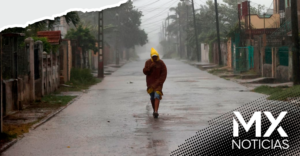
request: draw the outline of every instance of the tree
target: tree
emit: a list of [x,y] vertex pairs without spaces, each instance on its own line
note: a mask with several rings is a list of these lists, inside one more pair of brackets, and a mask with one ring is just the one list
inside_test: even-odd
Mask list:
[[84,26],[80,25],[75,29],[71,29],[67,32],[66,37],[68,39],[77,40],[79,44],[79,45],[82,49],[83,57],[84,68],[86,68],[86,58],[87,50],[94,50],[92,51],[97,52],[98,50],[96,46],[95,47],[96,40],[92,34],[91,34],[89,29],[88,28],[84,28],[82,27]]
[[[167,28],[167,31],[169,35],[176,35],[179,40],[179,44],[181,48],[183,47],[183,44],[184,38],[187,38],[187,31],[190,25],[189,26],[189,22],[192,22],[188,19],[192,16],[192,10],[191,5],[189,5],[179,2],[177,6],[178,7],[171,7],[169,10],[175,14],[173,14],[168,16],[167,19],[168,20],[172,20],[170,24]],[[185,49],[180,49],[180,54],[182,54],[184,50]],[[186,43],[187,47],[189,46]]]
[[[128,48],[126,49],[132,48],[136,45],[145,45],[148,41],[148,37],[145,31],[140,29],[142,13],[139,10],[135,9],[132,2],[128,1],[127,3],[121,5],[121,6],[104,10],[104,40],[110,44],[110,45],[114,45],[116,41],[116,33],[118,33],[119,45],[119,49]],[[98,33],[98,12],[92,12],[86,13],[78,12],[83,26],[89,28],[94,36],[97,37]]]
[[[30,24],[25,28],[9,28],[1,32],[10,32],[21,33],[25,33],[26,35],[26,37],[36,37],[38,31],[46,31],[53,30],[55,24],[59,23],[61,17],[55,17],[55,19],[53,20],[46,19],[41,21],[36,22],[32,24]],[[70,12],[63,16],[63,18],[64,16],[68,25],[74,24],[72,25],[77,26],[79,23],[80,19],[77,12]]]

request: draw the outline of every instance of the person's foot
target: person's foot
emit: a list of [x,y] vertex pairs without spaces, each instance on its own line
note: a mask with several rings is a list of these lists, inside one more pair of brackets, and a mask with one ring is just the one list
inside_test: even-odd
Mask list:
[[157,113],[155,113],[153,114],[154,118],[158,118],[159,114]]

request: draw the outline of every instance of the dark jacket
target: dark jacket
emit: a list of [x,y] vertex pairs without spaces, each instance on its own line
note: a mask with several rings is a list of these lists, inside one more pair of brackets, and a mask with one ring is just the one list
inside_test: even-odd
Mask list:
[[[156,61],[158,62],[152,62],[152,60],[150,59],[146,61],[145,66],[143,70],[143,72],[146,76],[147,87],[147,91],[150,87],[151,88],[155,91],[160,91],[162,94],[163,96],[162,88],[167,76],[167,69],[165,63],[161,60]],[[151,64],[154,63],[155,65],[151,67]]]

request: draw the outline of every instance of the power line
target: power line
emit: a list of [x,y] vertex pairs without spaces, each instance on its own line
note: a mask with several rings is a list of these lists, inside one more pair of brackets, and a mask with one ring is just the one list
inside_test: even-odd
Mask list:
[[[159,13],[145,19],[143,20],[146,20],[154,17],[160,14],[161,14],[166,11],[169,11],[169,9],[165,9],[167,10],[164,10],[160,12]],[[175,3],[177,2],[175,1],[170,5],[168,6],[170,7]]]
[[[150,4],[142,6],[137,7],[135,8],[140,9],[147,8],[149,6],[150,6],[155,3],[159,1],[159,0],[156,1]],[[171,1],[166,1],[168,2],[161,5],[162,6],[166,4],[173,1],[177,1],[175,0],[169,0]]]
[[140,8],[146,7],[155,3],[159,1],[159,0],[156,1],[148,4],[147,4],[143,6],[140,6]]
[[145,26],[150,25],[154,23],[162,22],[164,20],[162,19],[157,21],[149,23],[148,23],[144,25],[141,24],[141,26]]
[[[152,33],[156,31],[160,31],[162,30],[157,29],[149,32],[145,32],[148,34]],[[157,33],[158,33],[159,32],[157,32]]]
[[149,28],[160,25],[162,23],[158,23],[158,24],[151,25],[144,27],[143,28],[143,29],[148,28]]

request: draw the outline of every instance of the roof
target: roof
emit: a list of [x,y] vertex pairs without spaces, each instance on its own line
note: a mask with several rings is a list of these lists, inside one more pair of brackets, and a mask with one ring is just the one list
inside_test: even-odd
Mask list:
[[46,37],[49,43],[53,44],[54,45],[60,44],[61,38],[61,32],[59,31],[39,31],[38,33],[37,31],[37,36],[40,37]]

